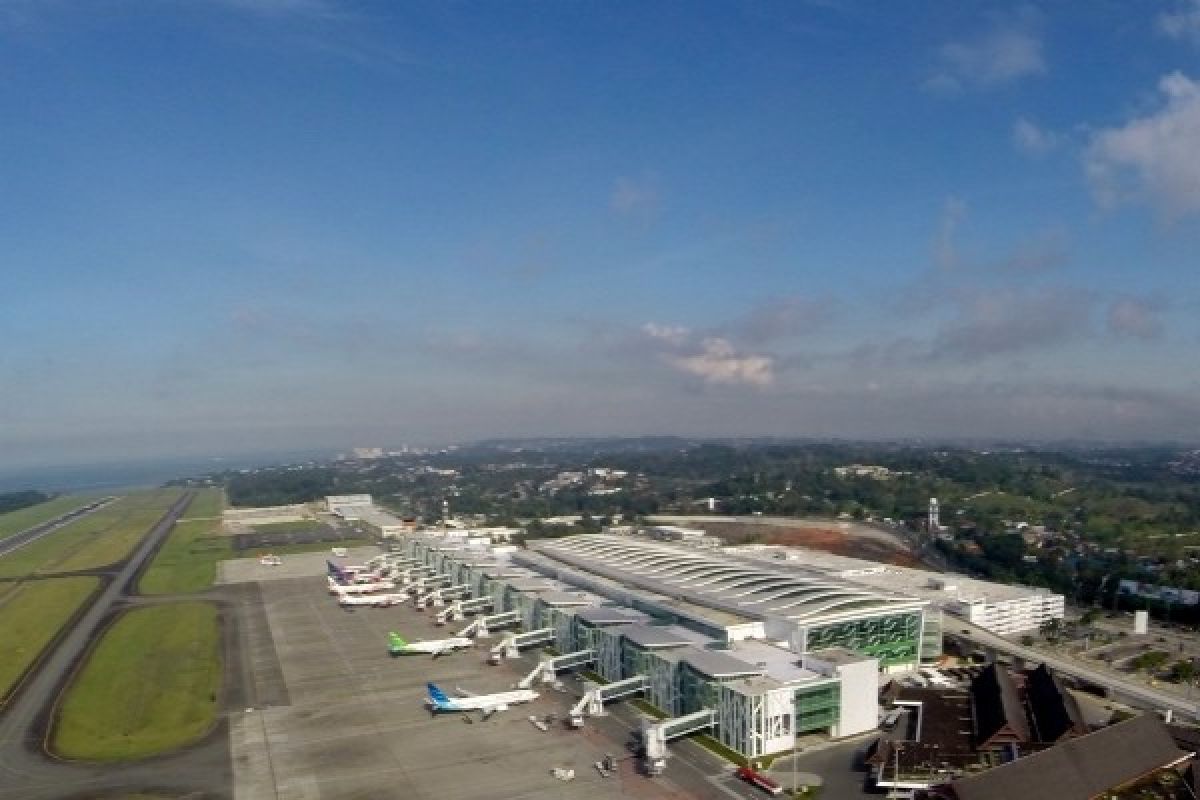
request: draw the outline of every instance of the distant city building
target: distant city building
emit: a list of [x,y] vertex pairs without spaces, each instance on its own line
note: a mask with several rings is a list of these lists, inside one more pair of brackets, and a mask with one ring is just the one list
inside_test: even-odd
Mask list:
[[367,460],[372,459],[378,459],[384,457],[384,450],[379,447],[356,447],[352,449],[353,457],[357,459]]
[[1190,606],[1200,604],[1200,592],[1175,587],[1163,586],[1124,579],[1119,582],[1118,593],[1179,605],[1186,605]]
[[884,466],[853,464],[833,468],[835,473],[840,477],[865,477],[880,480],[886,480],[906,473],[894,471]]
[[592,476],[608,480],[612,480],[624,478],[628,475],[627,471],[602,467],[600,468],[594,468],[589,471]]

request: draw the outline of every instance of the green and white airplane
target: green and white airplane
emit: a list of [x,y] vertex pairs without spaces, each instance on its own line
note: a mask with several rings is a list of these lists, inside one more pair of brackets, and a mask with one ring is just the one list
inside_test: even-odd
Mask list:
[[461,649],[471,648],[474,644],[474,640],[463,637],[454,637],[438,640],[427,640],[412,642],[408,642],[398,633],[390,632],[388,650],[391,656],[427,654],[435,657]]

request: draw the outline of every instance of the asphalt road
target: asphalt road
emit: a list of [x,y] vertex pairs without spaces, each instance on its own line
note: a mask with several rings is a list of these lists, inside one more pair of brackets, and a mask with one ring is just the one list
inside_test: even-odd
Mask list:
[[59,800],[63,798],[92,798],[115,791],[156,790],[174,794],[196,793],[196,797],[227,797],[230,780],[228,745],[223,730],[209,737],[210,744],[185,750],[179,754],[130,764],[105,765],[58,761],[47,755],[42,737],[48,713],[74,667],[82,657],[115,606],[123,601],[144,561],[151,556],[194,497],[190,492],[177,501],[139,544],[132,556],[116,568],[92,606],[79,618],[0,715],[0,798],[20,798],[24,800]]
[[100,509],[114,501],[115,497],[108,497],[74,510],[55,518],[0,540],[0,558],[60,529],[67,524]]

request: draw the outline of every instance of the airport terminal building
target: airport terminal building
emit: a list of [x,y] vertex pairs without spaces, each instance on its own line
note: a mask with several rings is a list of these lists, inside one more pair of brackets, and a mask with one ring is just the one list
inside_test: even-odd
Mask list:
[[927,601],[833,581],[792,564],[778,565],[721,551],[697,549],[636,536],[582,535],[531,542],[526,550],[507,554],[457,537],[426,533],[402,536],[400,547],[408,555],[458,586],[470,586],[470,597],[490,597],[493,612],[517,612],[524,630],[551,630],[558,653],[593,651],[593,670],[609,682],[626,681],[638,686],[644,699],[671,718],[711,710],[715,724],[711,734],[726,746],[749,758],[791,749],[798,735],[819,732],[841,738],[877,727],[880,672],[908,670],[941,653],[940,613],[930,613]]

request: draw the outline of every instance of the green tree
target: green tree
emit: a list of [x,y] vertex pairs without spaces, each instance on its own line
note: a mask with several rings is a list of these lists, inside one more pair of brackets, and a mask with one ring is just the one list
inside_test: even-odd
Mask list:
[[1061,619],[1052,618],[1047,620],[1040,625],[1039,630],[1047,639],[1056,640],[1061,633],[1063,628],[1063,623]]
[[1171,666],[1170,680],[1179,683],[1190,684],[1196,679],[1196,665],[1194,661],[1190,659],[1186,659],[1177,662]]
[[1162,667],[1167,661],[1169,657],[1168,654],[1162,651],[1151,651],[1139,655],[1130,661],[1130,665],[1136,670],[1154,671]]

